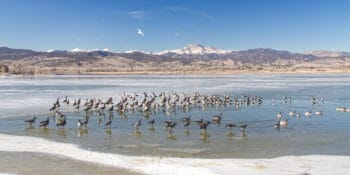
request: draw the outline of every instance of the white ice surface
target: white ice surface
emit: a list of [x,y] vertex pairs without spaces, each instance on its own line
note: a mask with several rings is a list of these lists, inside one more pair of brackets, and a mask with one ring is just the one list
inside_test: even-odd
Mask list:
[[346,174],[350,171],[350,156],[313,155],[305,156],[289,156],[270,159],[210,159],[188,158],[148,157],[144,156],[140,157],[96,152],[85,150],[80,148],[76,145],[45,140],[40,138],[0,134],[0,151],[23,152],[30,152],[43,153],[61,156],[65,156],[73,159],[128,169],[132,171],[148,174],[161,175],[178,174],[182,175],[199,174],[204,175],[227,174],[258,174],[267,175],[300,174],[305,173],[322,175],[323,174],[327,175],[331,174],[335,175]]

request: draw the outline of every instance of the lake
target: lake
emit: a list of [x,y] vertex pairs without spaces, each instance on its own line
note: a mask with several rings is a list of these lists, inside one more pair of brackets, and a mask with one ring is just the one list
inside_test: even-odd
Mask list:
[[[24,77],[8,76],[0,78],[0,133],[21,136],[37,137],[64,143],[73,143],[88,151],[130,155],[211,158],[272,158],[291,155],[312,155],[316,154],[335,155],[350,155],[350,133],[348,129],[350,125],[350,112],[336,112],[337,106],[350,107],[350,74],[307,74],[285,75],[266,75],[241,74],[237,75],[176,75],[84,76],[73,75]],[[60,111],[67,116],[67,124],[63,130],[55,126],[55,121],[51,115],[50,124],[47,129],[39,128],[38,123],[49,115],[49,109],[59,96],[62,101],[66,95],[72,102],[80,97],[84,103],[86,98],[99,98],[104,101],[113,96],[115,104],[120,100],[123,94],[138,94],[140,101],[143,97],[143,92],[158,94],[162,92],[169,94],[176,91],[182,98],[182,93],[189,94],[198,93],[208,95],[215,94],[222,95],[230,95],[231,99],[236,96],[241,99],[245,96],[259,96],[263,98],[261,105],[243,105],[238,107],[234,105],[205,105],[195,104],[185,110],[180,107],[170,110],[159,108],[146,114],[137,110],[127,111],[123,114],[115,111],[111,115],[112,123],[110,130],[103,125],[110,117],[107,111],[104,116],[91,115],[87,129],[78,129],[77,125],[78,121],[84,118],[85,111],[75,111],[71,105],[61,104]],[[223,113],[221,124],[211,124],[204,134],[196,123],[192,123],[187,127],[183,126],[182,117],[191,116],[191,120],[212,120],[213,116]],[[277,121],[276,115],[281,111],[283,118],[288,119],[289,124],[276,130],[274,126]],[[227,123],[248,124],[247,130],[243,132],[238,128],[230,130],[224,127]],[[28,115],[36,115],[38,119],[32,128],[24,122]],[[170,120],[178,124],[171,133],[166,131],[164,122]],[[301,117],[292,117],[287,114],[292,111],[301,112]],[[141,118],[142,124],[139,130],[131,126]],[[154,129],[146,123],[155,118]],[[303,114],[307,111],[311,111],[313,116],[307,117]],[[314,115],[315,111],[323,111],[323,116]],[[312,103],[311,96],[319,100],[317,104]],[[283,97],[291,97],[291,101],[285,102]]]

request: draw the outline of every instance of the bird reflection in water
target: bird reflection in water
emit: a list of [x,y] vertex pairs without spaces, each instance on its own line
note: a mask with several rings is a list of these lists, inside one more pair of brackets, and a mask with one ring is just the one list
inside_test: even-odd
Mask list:
[[42,128],[39,132],[41,135],[45,136],[49,136],[50,132],[50,129],[48,128]]
[[67,134],[66,130],[64,128],[60,128],[59,130],[58,128],[57,135],[64,137],[65,138],[66,138]]
[[190,130],[188,129],[186,129],[184,133],[185,133],[186,136],[190,136]]
[[134,130],[132,133],[135,137],[140,138],[142,134],[139,130]]
[[78,138],[80,138],[88,135],[88,129],[86,128],[80,128],[82,129],[78,129]]
[[205,143],[206,143],[210,142],[209,137],[210,139],[210,134],[206,131],[202,131],[200,134],[201,140]]
[[110,128],[106,128],[108,129],[105,129],[105,133],[107,134],[109,140],[111,140],[112,130]]
[[152,132],[156,131],[155,130],[154,126],[155,120],[155,118],[152,119],[152,120],[147,123],[151,125],[148,129],[149,130]]
[[25,129],[26,131],[29,130],[36,128],[32,125],[28,125]]
[[174,134],[173,128],[169,128],[167,136],[167,139],[172,140],[177,140],[177,138]]
[[228,131],[226,135],[226,139],[229,141],[232,141],[233,139],[236,135],[236,133],[232,131]]
[[246,130],[242,130],[240,134],[241,140],[247,140],[247,131]]

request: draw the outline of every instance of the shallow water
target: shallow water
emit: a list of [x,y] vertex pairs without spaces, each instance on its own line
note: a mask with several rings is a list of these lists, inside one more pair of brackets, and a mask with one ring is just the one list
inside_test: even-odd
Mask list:
[[[319,75],[246,75],[224,76],[53,76],[31,77],[1,77],[0,82],[0,133],[39,137],[55,141],[78,144],[84,149],[103,152],[133,155],[144,155],[217,158],[268,158],[289,155],[322,154],[349,155],[350,134],[347,130],[350,123],[350,113],[335,112],[337,106],[349,107],[350,91],[350,74]],[[111,130],[106,129],[103,124],[108,116],[108,111],[99,126],[97,115],[91,118],[87,130],[77,130],[77,120],[83,118],[83,112],[73,112],[71,107],[62,105],[61,110],[68,118],[68,123],[65,129],[58,129],[54,124],[53,118],[48,129],[38,128],[38,121],[33,129],[23,122],[27,114],[37,114],[40,121],[48,117],[48,110],[57,97],[83,98],[96,97],[105,100],[112,95],[115,99],[122,93],[162,92],[170,92],[175,90],[179,92],[191,93],[198,92],[208,94],[216,93],[241,96],[242,94],[263,96],[263,103],[259,106],[246,106],[238,108],[229,105],[225,106],[208,106],[204,108],[197,104],[187,111],[180,109],[170,112],[161,110],[151,113],[147,116],[137,111],[127,113],[123,116],[114,111]],[[192,115],[192,120],[206,119],[211,120],[212,116],[221,112],[225,113],[221,125],[214,124],[210,125],[206,134],[202,134],[197,125],[193,123],[187,128],[182,126],[181,118],[188,115]],[[287,113],[294,110],[303,113],[310,110],[314,112],[320,110],[324,112],[324,116],[300,117],[289,117]],[[273,127],[276,122],[276,114],[281,111],[289,121],[289,125],[278,130]],[[247,133],[242,133],[238,128],[231,132],[224,128],[225,123],[248,123]],[[164,124],[165,120],[177,121],[179,125],[174,129],[174,133],[170,135],[165,131]],[[310,96],[326,98],[324,104],[311,105]],[[146,122],[154,117],[156,121],[154,130],[150,130]],[[142,126],[138,132],[131,125],[142,118]],[[292,102],[285,104],[280,100],[284,95],[292,97]],[[277,99],[276,103],[271,103],[273,98]]]

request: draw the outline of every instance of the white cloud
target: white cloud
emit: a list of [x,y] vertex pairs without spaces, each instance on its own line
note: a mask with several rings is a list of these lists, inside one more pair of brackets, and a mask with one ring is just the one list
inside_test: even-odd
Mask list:
[[138,27],[137,32],[138,34],[143,37],[144,35],[143,31],[139,28]]
[[147,14],[143,11],[129,11],[128,14],[129,17],[136,19],[144,19],[146,15]]
[[172,6],[170,7],[164,7],[163,9],[168,11],[175,12],[187,13],[188,14],[201,17],[209,20],[214,20],[214,17],[205,12],[193,10],[193,9],[177,6]]

